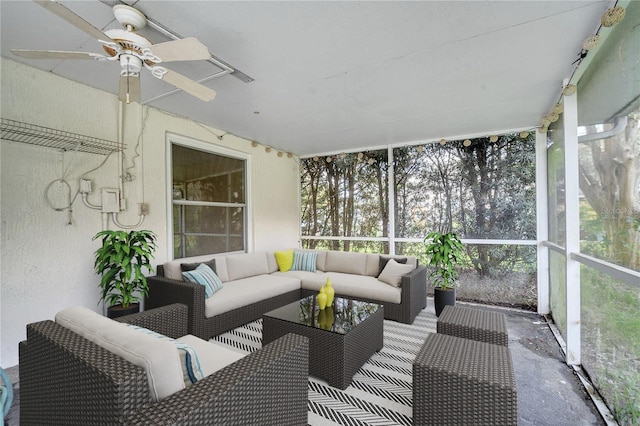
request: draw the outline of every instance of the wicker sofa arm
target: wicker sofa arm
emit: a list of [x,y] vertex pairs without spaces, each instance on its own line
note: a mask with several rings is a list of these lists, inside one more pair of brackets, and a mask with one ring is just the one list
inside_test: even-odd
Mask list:
[[102,425],[121,424],[122,416],[128,416],[136,412],[151,401],[146,374],[143,369],[102,348],[55,322],[48,320],[27,325],[27,340],[19,343],[20,407],[21,424],[72,425]]
[[151,309],[177,303],[186,305],[188,308],[187,332],[203,339],[208,339],[204,332],[205,304],[205,288],[201,285],[188,282],[171,279],[160,275],[147,277],[147,281],[149,288],[148,294],[145,298],[145,309]]
[[401,298],[403,304],[408,303],[409,308],[405,313],[409,316],[405,319],[407,323],[411,324],[420,311],[426,307],[426,298],[427,292],[426,287],[427,283],[426,278],[426,266],[419,266],[407,274],[403,275],[401,279],[401,287],[402,291]]
[[124,419],[126,425],[207,425],[211,424],[232,425],[299,425],[308,423],[308,367],[309,343],[306,337],[293,334],[288,334],[193,385],[159,402],[151,404],[135,414]]
[[178,338],[188,334],[188,307],[183,304],[173,304],[160,307],[129,315],[120,317],[113,319],[116,321],[143,327],[172,338]]

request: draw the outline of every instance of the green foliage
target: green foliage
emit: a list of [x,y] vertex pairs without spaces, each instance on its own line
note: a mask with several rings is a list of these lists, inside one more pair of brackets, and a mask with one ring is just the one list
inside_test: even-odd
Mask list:
[[[423,240],[425,229],[441,231],[454,230],[462,237],[477,239],[536,239],[535,190],[535,147],[533,134],[524,139],[517,134],[504,134],[494,144],[487,138],[473,138],[471,146],[464,146],[463,141],[451,141],[444,145],[434,144],[393,148],[393,168],[386,149],[303,159],[301,163],[301,231],[304,236],[334,236],[376,238],[386,238],[390,228],[389,172],[393,170],[395,237]],[[489,277],[522,270],[530,270],[535,261],[530,259],[528,248],[515,245],[474,245],[466,248],[470,259],[464,259],[480,276]],[[388,243],[379,241],[362,243],[348,239],[341,240],[304,240],[304,247],[351,251],[389,252]],[[397,244],[395,253],[401,253]],[[421,248],[418,257],[423,257]]]
[[94,268],[96,273],[102,275],[99,286],[101,290],[101,300],[105,301],[109,307],[119,304],[126,308],[133,303],[139,303],[138,293],[144,296],[148,293],[147,279],[143,273],[143,268],[153,273],[150,261],[156,248],[156,237],[153,232],[145,230],[137,231],[133,230],[129,232],[106,230],[96,234],[92,240],[102,238],[102,246],[95,251],[95,257]]
[[425,252],[429,259],[429,264],[433,269],[429,276],[435,287],[445,290],[453,285],[458,277],[458,272],[456,268],[456,263],[460,257],[464,254],[464,246],[455,233],[451,232],[443,234],[436,231],[430,233],[425,237],[424,241],[426,245]]
[[640,341],[638,337],[640,333],[640,294],[636,288],[599,273],[583,265],[581,271],[583,323],[582,327],[583,343],[583,364],[590,374],[595,385],[613,411],[617,421],[622,425],[638,424],[640,420]]

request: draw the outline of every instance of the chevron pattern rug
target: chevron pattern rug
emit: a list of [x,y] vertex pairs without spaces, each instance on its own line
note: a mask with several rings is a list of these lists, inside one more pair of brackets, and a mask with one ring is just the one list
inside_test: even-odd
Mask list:
[[[330,386],[322,380],[313,377],[309,377],[309,424],[313,426],[328,425],[412,425],[412,363],[428,333],[436,332],[436,317],[432,308],[427,307],[416,318],[412,326],[384,319],[384,348],[372,356],[355,375],[351,385],[343,391]],[[211,339],[234,350],[250,353],[261,348],[262,320],[258,320]]]

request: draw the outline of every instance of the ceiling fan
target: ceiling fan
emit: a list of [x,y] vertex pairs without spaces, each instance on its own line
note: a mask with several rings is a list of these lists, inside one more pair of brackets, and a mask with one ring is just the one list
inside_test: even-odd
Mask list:
[[155,44],[135,32],[147,25],[147,19],[141,12],[130,6],[122,4],[113,6],[113,13],[124,29],[113,29],[103,32],[61,4],[51,0],[33,0],[38,4],[95,38],[101,43],[106,54],[68,51],[50,51],[11,49],[13,54],[28,59],[92,59],[100,61],[118,61],[121,68],[120,74],[119,99],[128,103],[138,101],[140,97],[140,72],[144,67],[156,78],[163,80],[188,93],[204,101],[211,101],[217,95],[215,91],[180,74],[158,65],[165,62],[199,60],[206,60],[210,58],[210,54],[206,46],[193,37]]

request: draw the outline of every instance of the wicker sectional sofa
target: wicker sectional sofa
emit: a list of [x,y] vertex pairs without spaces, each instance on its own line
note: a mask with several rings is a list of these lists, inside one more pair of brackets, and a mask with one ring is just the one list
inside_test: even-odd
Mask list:
[[[307,424],[308,351],[310,342],[304,337],[290,334],[248,355],[231,354],[235,360],[187,387],[181,363],[175,344],[146,332],[128,327],[89,311],[90,315],[73,308],[57,314],[55,322],[48,320],[27,325],[27,339],[20,343],[20,424],[73,425],[168,425],[251,424],[292,425]],[[187,306],[177,304],[118,318],[119,322],[136,325],[177,340],[187,334]],[[215,356],[192,344],[202,365],[220,362],[220,351],[231,351],[222,347],[214,348]],[[106,345],[104,340],[115,343],[115,349]],[[213,348],[213,342],[200,342]],[[158,350],[157,345],[171,346]]]
[[[200,256],[173,260],[157,266],[157,275],[148,277],[149,293],[145,300],[145,309],[155,308],[174,303],[181,303],[189,306],[189,332],[205,340],[259,318],[264,313],[317,292],[329,277],[337,295],[384,305],[385,318],[411,324],[419,312],[426,307],[426,268],[418,265],[415,257],[388,256],[384,255],[321,250],[294,250],[299,254],[313,253],[313,264],[311,268],[280,271],[275,252],[263,251],[237,254]],[[194,265],[208,261],[222,282],[223,288],[206,299],[204,286],[182,280],[182,270],[185,265]],[[402,271],[394,285],[381,281],[384,269],[392,265]],[[399,267],[395,260],[407,263]],[[390,263],[389,258],[396,258]]]

